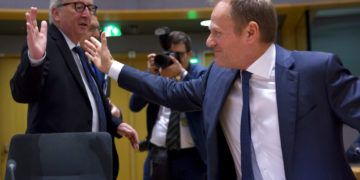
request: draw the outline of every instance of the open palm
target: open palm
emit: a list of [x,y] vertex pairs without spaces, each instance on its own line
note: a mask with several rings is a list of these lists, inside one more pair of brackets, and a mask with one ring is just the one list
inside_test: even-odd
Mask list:
[[99,42],[96,38],[92,37],[91,36],[90,41],[86,40],[85,39],[85,44],[84,49],[85,47],[87,57],[91,60],[93,61],[93,62],[96,66],[101,71],[105,73],[109,73],[108,72],[112,63],[113,59],[107,45],[107,41],[104,31],[101,35],[101,42]]
[[40,31],[37,25],[36,14],[37,16],[37,8],[35,7],[31,7],[29,12],[26,12],[26,16],[27,36],[27,42],[30,54],[30,57],[36,59],[40,59],[43,57],[46,50],[47,36],[47,25],[46,21],[42,21],[41,24]]

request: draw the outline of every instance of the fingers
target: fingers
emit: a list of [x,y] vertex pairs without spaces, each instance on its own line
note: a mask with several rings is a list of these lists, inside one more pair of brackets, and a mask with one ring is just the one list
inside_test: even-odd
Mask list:
[[157,55],[153,53],[147,55],[148,62],[150,66],[154,66],[154,57]]
[[102,47],[107,48],[107,40],[105,32],[102,32],[101,35],[101,41]]
[[147,55],[147,57],[149,60],[154,58],[156,55],[155,53],[151,53]]
[[118,128],[119,133],[124,136],[128,138],[131,143],[133,148],[137,150],[138,150],[138,147],[139,141],[137,133],[131,126],[126,123],[121,123]]
[[88,56],[86,57],[92,61],[94,60],[94,56],[93,56],[87,51],[85,51],[85,55]]
[[[85,40],[84,43],[84,47],[85,49],[90,55],[95,56],[96,54],[96,50],[97,50],[92,40],[91,42],[87,40]],[[92,36],[90,39],[91,41]]]
[[45,35],[47,34],[47,22],[46,21],[42,21],[41,23],[41,27],[40,32],[41,33]]
[[174,64],[180,64],[178,60],[174,57],[173,56],[169,56],[171,60]]
[[30,13],[28,12],[25,13],[26,21],[26,25],[31,26],[31,22]]
[[34,28],[31,23],[30,13],[28,12],[25,13],[26,19],[26,23],[27,33],[28,35],[32,35],[34,32]]
[[96,38],[92,37],[90,37],[90,41],[91,43],[89,44],[92,44],[94,48],[92,49],[96,49],[101,47],[102,46],[101,42],[99,42]]
[[27,23],[29,23],[30,26],[35,29],[38,30],[36,18],[37,14],[37,9],[36,7],[32,7],[29,9],[31,10],[26,13],[26,17]]
[[37,19],[36,21],[37,15],[37,8],[35,7],[31,7],[30,14],[30,18],[31,22],[34,27],[38,27],[37,24]]
[[[31,7],[29,11],[25,13],[26,21],[27,30],[27,34],[31,36],[29,37],[32,38],[36,37],[39,32],[39,30],[37,24],[36,15],[37,17],[37,8],[35,7]],[[47,31],[47,25],[46,28],[44,28],[45,26],[43,22],[41,23],[42,27],[41,31],[46,33]]]

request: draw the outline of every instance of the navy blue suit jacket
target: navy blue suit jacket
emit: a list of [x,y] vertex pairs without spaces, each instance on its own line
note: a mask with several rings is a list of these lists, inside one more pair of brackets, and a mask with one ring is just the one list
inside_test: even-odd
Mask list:
[[[276,62],[275,67],[276,89],[281,145],[286,178],[291,180],[295,179],[310,180],[333,179],[355,179],[353,173],[344,156],[342,129],[344,123],[360,131],[360,82],[358,78],[351,75],[349,71],[343,67],[337,56],[328,53],[314,52],[289,51],[277,46],[276,51]],[[239,70],[218,67],[214,63],[201,79],[178,83],[137,71],[127,66],[122,69],[118,80],[119,86],[143,95],[155,102],[182,111],[203,110],[206,137],[208,178],[211,180],[216,179],[235,179],[234,165],[219,122],[219,115],[226,98]]]
[[[193,139],[197,149],[200,155],[204,162],[206,162],[205,138],[203,123],[202,115],[202,111],[197,111],[193,112],[189,112],[185,113],[188,120],[189,128]],[[156,122],[159,110],[159,105],[154,103],[149,102],[146,98],[143,97],[138,94],[133,94],[130,99],[129,106],[132,111],[138,112],[148,104],[147,111],[147,129],[148,133],[147,140],[150,140],[152,132],[153,127]],[[182,81],[187,81],[193,79],[199,78],[208,70],[204,67],[199,65],[190,64],[187,70],[188,72],[187,76]]]

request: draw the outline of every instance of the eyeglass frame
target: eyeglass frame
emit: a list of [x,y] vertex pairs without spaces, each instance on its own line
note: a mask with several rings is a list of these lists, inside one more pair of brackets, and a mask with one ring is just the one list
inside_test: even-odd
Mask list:
[[[75,11],[79,13],[81,13],[85,11],[85,8],[88,8],[89,12],[93,15],[96,15],[98,7],[99,6],[97,6],[93,4],[86,5],[85,3],[81,2],[70,2],[66,3],[63,3],[58,5],[58,7],[61,7],[71,5],[73,4],[74,6]],[[82,5],[82,9],[78,8],[77,9],[77,5],[80,5],[78,4]]]

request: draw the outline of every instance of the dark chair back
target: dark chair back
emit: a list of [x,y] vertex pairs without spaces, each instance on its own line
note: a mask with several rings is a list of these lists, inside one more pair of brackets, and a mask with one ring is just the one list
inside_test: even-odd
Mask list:
[[29,134],[15,135],[11,140],[6,171],[5,180],[76,180],[112,180],[112,142],[111,137],[108,133],[100,132],[98,133],[86,132],[84,133],[62,133],[40,134]]

